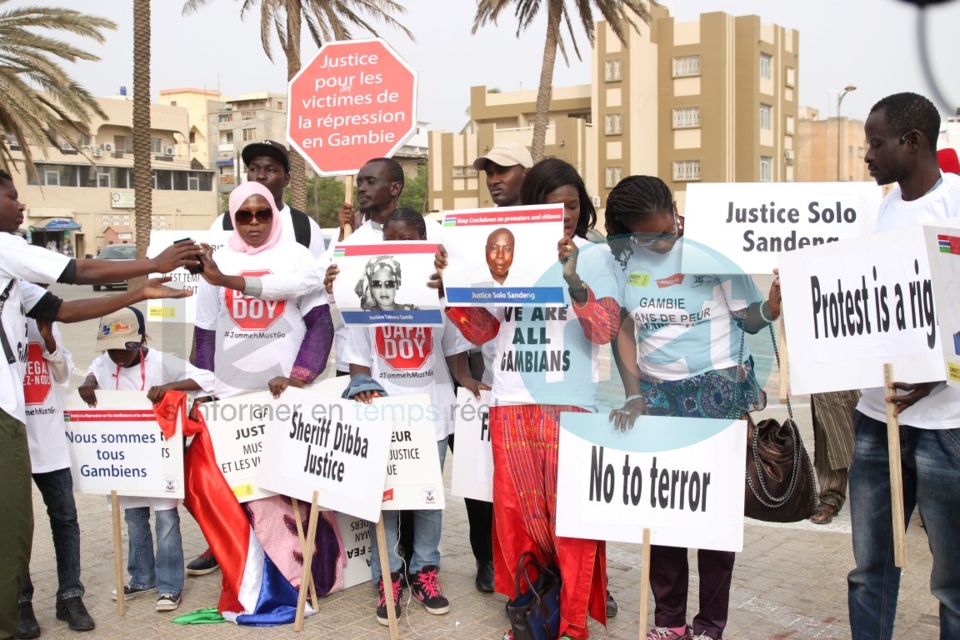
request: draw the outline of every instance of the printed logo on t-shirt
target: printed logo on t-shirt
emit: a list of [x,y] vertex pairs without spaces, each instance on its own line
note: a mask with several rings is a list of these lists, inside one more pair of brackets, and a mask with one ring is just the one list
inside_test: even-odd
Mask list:
[[[284,314],[286,301],[263,300],[245,295],[232,289],[225,289],[225,302],[228,315],[239,329],[250,331],[261,331],[268,328]],[[260,270],[258,271],[243,271],[236,275],[247,277],[258,277],[270,274],[270,270]]]
[[656,282],[659,288],[665,288],[676,285],[682,284],[684,278],[684,274],[678,273],[668,277],[656,280]]
[[628,277],[627,282],[628,286],[642,287],[646,287],[650,285],[651,275],[647,273],[631,272]]
[[376,347],[377,355],[395,370],[420,370],[432,355],[433,343],[432,329],[428,327],[413,327],[385,326],[376,328]]
[[40,405],[44,403],[52,390],[50,374],[46,361],[43,357],[41,344],[34,342],[29,342],[27,352],[26,373],[24,377],[24,396],[26,405]]

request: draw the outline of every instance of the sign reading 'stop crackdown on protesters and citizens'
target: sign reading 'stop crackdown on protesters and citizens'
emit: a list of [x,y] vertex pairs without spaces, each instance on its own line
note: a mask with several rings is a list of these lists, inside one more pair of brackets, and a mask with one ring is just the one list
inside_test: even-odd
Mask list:
[[327,42],[316,55],[289,83],[288,140],[320,175],[355,174],[370,158],[391,157],[416,129],[416,102],[417,74],[381,39]]

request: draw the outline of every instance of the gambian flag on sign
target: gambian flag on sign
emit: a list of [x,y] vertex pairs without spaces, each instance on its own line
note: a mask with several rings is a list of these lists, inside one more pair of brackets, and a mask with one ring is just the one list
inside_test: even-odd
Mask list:
[[960,237],[944,235],[937,235],[939,250],[942,253],[948,253],[958,255],[960,255]]

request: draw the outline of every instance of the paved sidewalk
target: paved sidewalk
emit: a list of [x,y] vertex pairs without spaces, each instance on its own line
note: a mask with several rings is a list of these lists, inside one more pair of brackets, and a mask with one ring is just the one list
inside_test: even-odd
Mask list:
[[[846,601],[846,576],[853,564],[848,513],[846,509],[827,527],[809,524],[775,525],[746,521],[744,551],[736,557],[727,640],[812,639],[840,640],[850,637]],[[110,514],[102,496],[77,495],[82,538],[82,577],[87,590],[85,601],[98,626],[81,637],[87,638],[200,638],[205,639],[292,637],[292,625],[266,629],[252,629],[223,624],[183,627],[169,622],[175,615],[216,604],[220,589],[220,572],[187,580],[182,605],[177,613],[156,613],[151,597],[129,602],[126,617],[119,618],[110,595],[114,580]],[[448,494],[443,528],[441,580],[452,610],[444,616],[431,616],[416,602],[404,607],[400,628],[401,638],[470,640],[483,639],[498,640],[509,625],[502,596],[482,594],[474,590],[475,567],[468,540],[468,529],[463,500]],[[323,598],[319,612],[305,621],[303,637],[329,637],[338,640],[389,638],[389,631],[375,620],[376,593],[368,582]],[[915,519],[907,534],[908,565],[901,584],[898,629],[911,629],[910,637],[938,637],[937,602],[929,592],[930,558],[925,534]],[[641,546],[616,543],[607,546],[610,588],[620,605],[620,613],[606,628],[591,622],[592,638],[638,639],[638,618],[641,587]],[[36,523],[31,569],[36,589],[34,607],[45,638],[73,639],[79,637],[54,617],[56,570],[47,517],[38,492],[34,492]],[[67,344],[76,357],[78,381],[92,357],[96,322],[61,327]],[[190,559],[206,548],[198,528],[186,511],[181,509],[185,556]],[[809,407],[805,405],[794,406],[797,418],[812,454]],[[155,346],[174,344],[179,332],[148,326]],[[697,596],[696,559],[691,554],[690,618],[695,613]],[[67,292],[55,287],[56,292],[72,298],[93,295],[88,288]],[[787,412],[777,405],[766,412],[782,420]],[[454,457],[448,453],[447,486]],[[652,624],[652,597],[650,616],[644,627]],[[166,345],[165,350],[184,352]]]

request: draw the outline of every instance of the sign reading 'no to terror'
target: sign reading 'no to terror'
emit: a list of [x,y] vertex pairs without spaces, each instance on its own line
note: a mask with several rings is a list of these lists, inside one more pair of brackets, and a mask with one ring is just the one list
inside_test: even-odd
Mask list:
[[371,158],[392,156],[416,129],[416,97],[417,75],[386,43],[378,39],[326,43],[315,56],[289,83],[288,140],[320,175],[354,174]]

